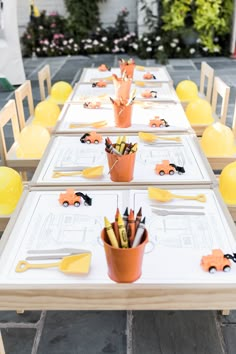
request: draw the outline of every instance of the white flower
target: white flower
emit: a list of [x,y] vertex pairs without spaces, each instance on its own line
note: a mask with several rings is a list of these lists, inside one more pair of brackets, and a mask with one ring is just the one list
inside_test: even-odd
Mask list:
[[218,42],[219,40],[218,36],[217,38],[216,36],[214,39],[215,42]]
[[75,50],[76,49],[78,48],[78,44],[76,42],[74,45]]
[[133,49],[137,50],[138,48],[138,44],[137,43],[133,43],[132,45]]
[[86,41],[88,43],[92,43],[92,40],[88,38]]
[[39,28],[38,26],[39,30],[43,30],[43,26],[39,26]]
[[63,43],[63,45],[67,45],[68,41],[67,43],[67,40],[64,40]]
[[220,48],[217,46],[214,47],[214,52],[217,52],[215,53],[220,52]]
[[36,52],[40,52],[41,49],[40,48],[36,48]]
[[201,48],[203,49],[203,51],[207,52],[208,50],[208,48],[206,47]]
[[194,54],[196,50],[194,48],[190,48],[189,50],[190,54]]
[[107,36],[106,38],[105,36],[101,38],[102,42],[106,42],[107,40]]
[[116,38],[113,42],[114,44],[118,44],[119,40],[117,39]]
[[179,39],[177,38],[175,38],[171,40],[175,43],[179,43]]
[[74,39],[72,38],[70,38],[68,42],[70,43],[70,44],[74,42]]
[[182,49],[179,47],[177,47],[176,50],[178,52]]
[[156,41],[160,41],[161,37],[159,36],[158,35],[155,39]]
[[197,38],[196,43],[201,43],[201,39],[199,38]]
[[159,45],[157,49],[160,51],[163,51],[164,50],[164,46],[163,45]]
[[174,48],[178,45],[174,42],[173,42],[169,44],[171,45],[170,46],[173,48]]
[[93,45],[98,45],[100,43],[96,40],[94,40],[93,43]]
[[150,40],[146,43],[149,45],[153,44],[152,43],[152,41]]
[[152,48],[151,47],[147,47],[146,50],[146,52],[151,52],[152,50]]
[[149,38],[145,37],[143,39],[144,42],[148,41],[148,39]]
[[47,51],[47,47],[43,47],[42,49],[43,51]]
[[44,42],[42,42],[46,45],[49,45],[49,41],[48,40],[44,40]]

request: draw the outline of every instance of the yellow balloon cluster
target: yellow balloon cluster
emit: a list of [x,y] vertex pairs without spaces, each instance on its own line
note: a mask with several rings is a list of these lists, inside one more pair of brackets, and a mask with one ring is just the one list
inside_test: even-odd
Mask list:
[[222,170],[219,181],[219,188],[222,196],[225,202],[226,203],[232,205],[236,204],[236,162],[233,162],[228,165]]
[[189,101],[194,100],[198,98],[198,88],[196,84],[193,81],[189,80],[182,80],[184,81],[179,82],[176,88],[176,92],[178,96],[181,101]]
[[186,115],[188,119],[191,124],[209,124],[213,123],[214,120],[212,114],[212,108],[210,104],[210,103],[203,99],[199,98],[197,98],[197,99],[189,103],[186,108]]
[[0,214],[3,215],[7,215],[11,214],[14,210],[19,200],[23,190],[23,187],[22,180],[18,172],[17,173],[14,169],[2,166],[1,168],[0,166]]
[[55,103],[50,101],[43,101],[39,103],[38,103],[36,107],[35,108],[35,114],[34,112],[35,117],[33,121],[33,124],[38,124],[43,126],[44,127],[52,127],[55,125],[60,114],[60,110],[59,106]]
[[17,144],[16,154],[18,158],[33,158],[40,159],[42,156],[50,139],[50,135],[46,128],[41,127],[43,126],[37,125],[29,125],[22,129]]
[[218,122],[206,128],[203,133],[202,138],[200,142],[202,148],[207,157],[211,157],[218,156],[222,157],[227,156],[231,156],[236,153],[236,148],[234,144],[234,136],[232,130],[228,127],[219,122]]
[[55,102],[57,104],[61,105],[65,103],[72,91],[72,86],[68,83],[63,81],[59,81],[52,86],[51,91],[51,101]]

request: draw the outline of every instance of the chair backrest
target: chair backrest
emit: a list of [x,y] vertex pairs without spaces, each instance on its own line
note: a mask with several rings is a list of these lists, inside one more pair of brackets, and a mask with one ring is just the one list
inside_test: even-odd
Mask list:
[[[205,62],[203,61],[201,65],[200,84],[200,86],[199,91],[201,95],[204,95],[209,103],[211,102],[212,91],[214,75],[214,69]],[[205,86],[205,81],[207,78],[206,93],[204,92]]]
[[222,100],[220,118],[221,123],[225,124],[227,115],[228,106],[230,91],[230,87],[223,82],[219,77],[215,77],[214,81],[212,99],[212,107],[213,113],[216,113],[218,95],[222,97]]
[[5,136],[4,131],[4,127],[5,127],[7,123],[11,122],[13,134],[14,141],[18,140],[18,139],[20,132],[17,113],[16,107],[15,100],[9,100],[7,104],[4,106],[0,112],[0,152],[2,160],[2,165],[7,165],[7,154],[8,150],[7,149]]
[[233,118],[232,125],[232,129],[235,139],[236,137],[236,100],[235,102],[234,113]]
[[26,119],[24,111],[24,107],[23,102],[25,98],[27,98],[29,113],[29,117],[26,118],[28,118],[33,117],[34,113],[34,104],[33,100],[32,89],[30,80],[28,80],[23,84],[16,90],[15,91],[15,97],[17,109],[18,113],[20,130],[22,130],[24,127],[27,119]]
[[[40,93],[41,101],[45,100],[50,94],[51,90],[51,81],[50,66],[47,64],[38,72],[38,76]],[[46,83],[47,93],[46,95],[45,85]]]

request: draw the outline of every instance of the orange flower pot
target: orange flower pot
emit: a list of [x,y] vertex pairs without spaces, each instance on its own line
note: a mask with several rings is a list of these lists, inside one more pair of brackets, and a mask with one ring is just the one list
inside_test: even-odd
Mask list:
[[115,103],[113,105],[115,120],[115,126],[121,128],[126,128],[131,126],[132,112],[132,104],[131,104],[127,106],[125,104],[121,104]]
[[104,248],[108,269],[108,274],[111,279],[116,282],[121,283],[131,283],[139,279],[142,273],[142,266],[143,258],[145,247],[148,241],[148,233],[145,228],[141,243],[137,247],[133,248],[115,248],[110,245],[108,237],[105,229],[103,229],[101,235],[102,240],[104,244]]
[[122,155],[120,156],[107,152],[107,156],[109,169],[110,177],[113,182],[130,182],[133,178],[134,169],[136,154],[136,152],[127,154],[128,155]]
[[126,74],[128,78],[132,78],[133,79],[134,70],[136,65],[135,64],[135,63],[128,64],[126,63],[121,63],[119,64],[121,72],[121,76],[122,76],[124,72]]

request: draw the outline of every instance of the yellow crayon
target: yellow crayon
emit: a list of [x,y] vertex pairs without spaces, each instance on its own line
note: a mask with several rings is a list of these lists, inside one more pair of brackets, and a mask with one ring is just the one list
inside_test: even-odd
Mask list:
[[118,242],[115,235],[114,231],[111,224],[107,218],[105,216],[104,218],[104,222],[106,231],[110,241],[111,245],[116,248],[119,248]]
[[127,141],[126,136],[123,136],[121,141],[120,150],[119,151],[122,155],[124,151],[126,146],[126,139]]
[[136,142],[131,149],[130,152],[131,153],[135,153],[136,152],[138,148],[138,144]]
[[128,248],[128,239],[126,230],[124,224],[123,219],[120,213],[119,212],[118,218],[118,222],[117,220],[118,225],[119,235],[120,235],[121,247],[124,248]]
[[116,150],[119,151],[120,151],[121,141],[121,137],[120,135],[117,139],[115,146]]

